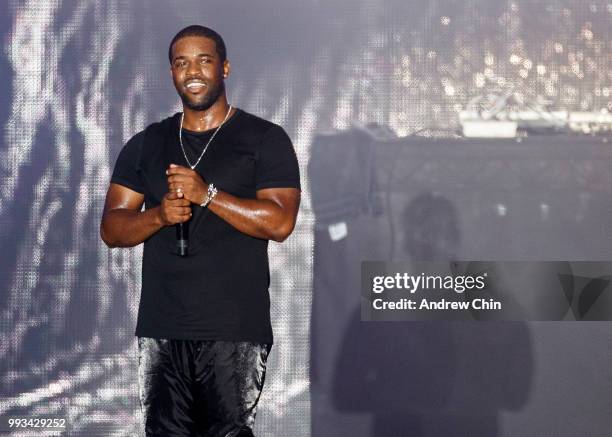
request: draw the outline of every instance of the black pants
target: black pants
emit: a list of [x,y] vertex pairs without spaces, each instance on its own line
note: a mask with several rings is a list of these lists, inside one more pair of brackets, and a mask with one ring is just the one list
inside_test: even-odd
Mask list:
[[138,375],[141,406],[144,414],[146,436],[178,437],[183,436],[222,437],[243,437],[253,436],[252,430],[257,406],[264,383],[267,358],[272,345],[241,342],[158,339],[138,337],[139,359]]

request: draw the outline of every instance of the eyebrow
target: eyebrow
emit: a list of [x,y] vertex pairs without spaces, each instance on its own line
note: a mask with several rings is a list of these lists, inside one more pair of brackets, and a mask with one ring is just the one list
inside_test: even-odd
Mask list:
[[[214,57],[214,55],[213,54],[205,53],[200,53],[195,57]],[[180,59],[185,59],[188,57],[186,56],[178,56],[173,59],[173,62]]]

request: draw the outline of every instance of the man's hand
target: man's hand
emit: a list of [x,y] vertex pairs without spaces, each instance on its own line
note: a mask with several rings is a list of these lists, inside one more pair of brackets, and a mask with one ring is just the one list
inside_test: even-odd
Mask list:
[[206,197],[208,186],[197,172],[189,168],[173,164],[170,164],[170,166],[166,171],[168,184],[170,192],[176,192],[180,190],[179,194],[182,194],[184,199],[197,204],[201,204]]
[[182,193],[171,191],[164,196],[161,203],[159,211],[160,218],[164,226],[169,226],[174,224],[188,221],[192,214],[189,200],[183,198]]

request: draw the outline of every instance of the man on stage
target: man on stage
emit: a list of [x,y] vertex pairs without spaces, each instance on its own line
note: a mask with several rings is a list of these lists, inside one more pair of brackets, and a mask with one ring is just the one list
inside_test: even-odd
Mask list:
[[300,201],[299,167],[291,141],[281,127],[227,104],[224,79],[231,73],[224,42],[219,33],[202,26],[188,26],[174,37],[168,49],[172,78],[183,105],[183,111],[150,126],[130,139],[119,153],[108,191],[101,226],[101,237],[109,247],[131,247],[144,242],[141,296],[136,329],[139,351],[139,388],[147,436],[251,436],[257,404],[263,387],[267,357],[273,341],[270,321],[268,240],[284,241],[293,230]]

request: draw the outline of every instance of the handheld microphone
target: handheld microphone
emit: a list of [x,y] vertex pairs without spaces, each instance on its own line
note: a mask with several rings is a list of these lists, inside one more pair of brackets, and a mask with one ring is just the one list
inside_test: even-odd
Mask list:
[[182,257],[188,256],[189,236],[189,221],[184,223],[179,223],[175,225],[176,229],[177,249],[177,253]]

